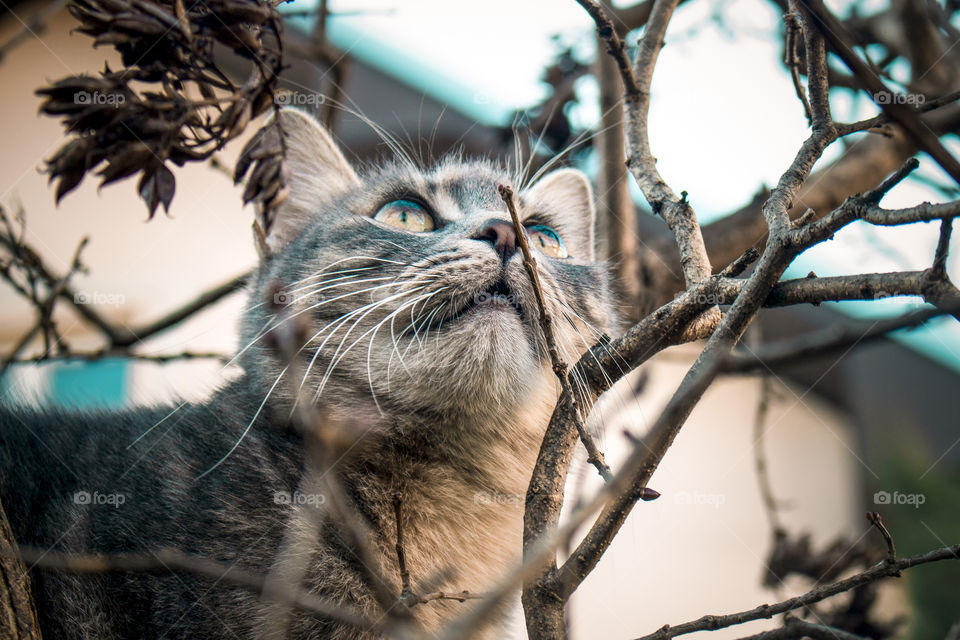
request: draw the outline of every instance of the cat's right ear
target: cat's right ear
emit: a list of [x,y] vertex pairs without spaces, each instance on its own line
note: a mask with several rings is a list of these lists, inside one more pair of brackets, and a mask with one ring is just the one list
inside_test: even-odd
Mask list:
[[283,108],[268,120],[266,125],[275,124],[271,121],[276,117],[283,135],[285,148],[284,173],[288,195],[282,204],[267,217],[259,204],[256,209],[255,237],[258,250],[262,260],[281,251],[318,215],[320,205],[335,195],[359,184],[359,178],[327,131],[310,115],[294,108]]

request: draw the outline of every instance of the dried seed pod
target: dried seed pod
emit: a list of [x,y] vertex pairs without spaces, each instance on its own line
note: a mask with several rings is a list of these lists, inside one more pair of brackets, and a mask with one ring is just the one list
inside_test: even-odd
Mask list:
[[640,490],[639,495],[639,499],[645,501],[651,501],[655,500],[662,495],[657,491],[648,487],[645,487]]
[[[168,209],[175,190],[175,180],[165,161],[178,165],[207,159],[231,139],[241,135],[253,119],[271,107],[278,74],[282,67],[279,16],[273,4],[264,0],[220,0],[191,4],[178,0],[70,0],[69,10],[80,24],[78,31],[94,38],[94,46],[111,45],[120,53],[124,68],[114,71],[107,67],[98,75],[69,76],[37,91],[41,99],[40,112],[61,118],[66,131],[76,134],[46,163],[50,179],[57,180],[57,199],[75,188],[89,171],[98,171],[102,186],[141,172],[138,189],[152,217],[161,202]],[[258,180],[248,187],[250,198],[258,197],[267,209],[283,199],[285,192],[279,162],[271,146],[270,152],[246,161],[267,163],[258,172]],[[221,68],[226,46],[251,62],[247,82],[236,85]]]

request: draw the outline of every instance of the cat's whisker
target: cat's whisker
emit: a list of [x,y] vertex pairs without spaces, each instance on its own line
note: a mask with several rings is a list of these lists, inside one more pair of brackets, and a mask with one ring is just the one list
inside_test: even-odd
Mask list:
[[343,270],[322,274],[323,277],[313,276],[306,277],[288,284],[284,290],[288,293],[293,293],[317,285],[324,285],[331,282],[336,282],[364,276],[368,274],[362,272],[370,271],[381,267],[377,266],[375,267],[366,267],[349,270]]
[[[321,353],[323,348],[336,332],[339,327],[347,323],[354,317],[368,310],[372,310],[377,307],[382,305],[383,301],[373,302],[348,312],[333,320],[317,331],[311,338],[306,341],[301,349],[305,348],[323,333],[329,329],[330,333],[315,350],[302,379],[299,388],[302,389],[317,359]],[[379,285],[379,286],[366,289],[363,291],[369,291],[386,287],[391,285]]]
[[420,168],[409,153],[405,150],[399,140],[383,127],[375,122],[363,113],[353,100],[345,93],[341,90],[341,95],[344,95],[353,105],[353,107],[349,107],[343,103],[329,96],[325,96],[327,103],[359,119],[373,130],[396,156],[398,160],[414,171],[419,171]]
[[[403,359],[407,354],[414,343],[416,339],[420,346],[419,351],[422,352],[424,339],[418,339],[418,330],[415,323],[421,321],[418,319],[414,319],[411,310],[411,323],[407,325],[401,333],[403,336],[411,327],[415,332],[404,350],[403,354],[397,354],[403,365]],[[427,315],[425,320],[431,320],[440,310],[445,308],[446,302],[439,305]],[[391,321],[391,334],[393,338],[393,327]],[[394,344],[396,349],[396,339],[394,339]],[[429,323],[427,323],[427,330],[429,330]],[[407,370],[409,375],[409,370]]]
[[346,332],[331,357],[331,361],[314,395],[314,402],[319,398],[325,386],[337,364],[342,360],[342,356],[338,357],[340,351],[347,339],[359,322],[377,308],[392,301],[397,298],[414,293],[422,289],[422,287],[418,287],[413,289],[400,292],[392,295],[368,306],[369,308],[357,318]]
[[[343,358],[351,348],[363,339],[373,328],[363,334],[352,343],[340,355],[340,350],[347,338],[360,321],[384,303],[393,301],[393,299],[422,290],[422,286],[417,288],[402,292],[381,301],[360,316],[352,325],[341,340],[332,358],[330,369],[336,366]],[[392,313],[397,313],[406,307],[402,305]]]
[[[367,333],[372,332],[369,343],[366,361],[368,382],[372,397],[379,410],[379,403],[376,398],[376,393],[374,388],[371,365],[371,360],[373,343],[377,333],[382,326],[389,320],[397,315],[407,307],[410,307],[412,313],[416,305],[427,300],[443,291],[446,287],[442,287],[434,291],[421,295],[411,301],[405,303],[389,314]],[[365,332],[355,343],[360,341],[366,334]],[[388,367],[388,376],[389,374],[389,365]]]
[[545,136],[548,129],[548,125],[552,119],[557,109],[561,106],[559,102],[554,104],[544,121],[544,125],[536,140],[535,144],[531,146],[530,155],[525,165],[521,174],[521,183],[517,184],[518,188],[527,183],[524,179],[531,167],[534,159],[537,154],[537,150],[540,146]]
[[272,385],[250,421],[243,430],[240,436],[230,449],[213,465],[198,476],[195,480],[200,480],[220,466],[237,448],[242,442],[247,435],[262,411],[277,385],[287,371],[288,367],[284,367]]
[[378,277],[341,281],[333,283],[323,282],[318,285],[310,285],[291,290],[285,290],[285,294],[292,295],[304,291],[308,292],[294,298],[286,304],[291,305],[295,305],[301,301],[312,297],[319,293],[333,289],[375,282],[379,282],[396,279],[388,276],[380,276]]
[[[613,125],[600,129],[586,129],[558,152],[551,152],[551,156],[531,177],[528,173],[537,155],[537,150],[540,146],[547,131],[548,125],[553,116],[554,111],[551,111],[544,124],[536,141],[529,150],[530,155],[515,183],[519,191],[534,183],[547,171],[554,167],[571,151],[597,136],[619,125]],[[601,119],[611,112],[623,108],[618,102],[601,115]],[[515,132],[514,137],[517,151],[516,156],[520,155],[519,137]]]
[[388,244],[408,253],[412,254],[414,253],[410,249],[399,244],[395,242],[387,240],[380,240],[384,244]]
[[349,292],[330,298],[322,300],[306,307],[298,310],[294,313],[280,316],[276,315],[272,316],[268,321],[266,326],[261,330],[259,334],[234,356],[227,364],[230,364],[257,342],[263,338],[282,323],[289,321],[298,316],[316,309],[322,306],[333,303],[348,297],[371,292],[380,289],[393,286],[400,286],[406,283],[391,282],[372,287],[368,287],[357,291]]
[[[560,151],[554,155],[548,160],[531,176],[523,183],[526,185],[534,184],[542,175],[556,166],[571,151],[603,133],[608,131],[619,125],[612,125],[601,129],[593,130],[586,129],[579,134]],[[620,109],[618,105],[608,110],[607,114],[615,108]]]

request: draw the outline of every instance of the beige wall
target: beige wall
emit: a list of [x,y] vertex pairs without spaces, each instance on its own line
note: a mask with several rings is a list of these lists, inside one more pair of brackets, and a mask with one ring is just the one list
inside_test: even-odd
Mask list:
[[[663,494],[657,501],[638,504],[601,563],[573,598],[572,623],[576,638],[631,638],[651,633],[664,624],[677,624],[711,613],[733,613],[804,592],[808,585],[790,581],[774,593],[760,587],[772,534],[763,508],[754,466],[754,420],[760,393],[759,378],[721,378],[698,404],[649,485]],[[859,466],[851,451],[855,444],[843,415],[801,390],[775,380],[764,443],[775,497],[787,504],[780,517],[791,533],[812,532],[816,549],[843,533],[855,541],[867,528],[857,497]],[[666,352],[645,367],[649,383],[638,401],[615,397],[620,388],[627,394],[631,386],[620,385],[599,409],[607,415],[605,445],[609,461],[621,460],[627,449],[623,429],[641,436],[673,393],[698,352],[693,344]],[[742,637],[772,627],[768,620],[703,635],[715,639]],[[586,473],[592,488],[600,486],[592,467]],[[890,594],[893,610],[903,610],[895,594]]]
[[[96,72],[107,61],[118,67],[111,48],[92,49],[88,37],[68,32],[77,25],[64,10],[55,17],[39,38],[23,42],[0,63],[0,85],[3,98],[0,107],[0,202],[10,212],[21,203],[27,215],[27,239],[60,274],[65,270],[80,239],[87,234],[92,239],[83,255],[91,275],[78,277],[73,283],[78,290],[109,295],[124,302],[104,309],[114,320],[135,325],[193,297],[197,293],[250,268],[255,261],[250,231],[251,211],[241,208],[240,191],[227,176],[202,165],[176,169],[177,189],[169,217],[159,211],[154,220],[146,223],[146,208],[136,194],[136,178],[96,190],[97,181],[88,179],[56,207],[41,167],[65,139],[57,120],[36,114],[40,101],[32,92],[46,81],[53,81],[73,73]],[[225,326],[232,314],[211,314],[149,346],[158,348],[229,349],[233,342],[232,326]],[[0,287],[0,342],[7,344],[30,326],[32,313],[7,287]],[[61,326],[73,340],[83,339],[84,327],[65,317]],[[0,42],[5,40],[22,25],[8,18],[0,27]],[[234,141],[222,155],[230,167],[243,141]],[[28,5],[15,10],[24,21],[34,6]]]

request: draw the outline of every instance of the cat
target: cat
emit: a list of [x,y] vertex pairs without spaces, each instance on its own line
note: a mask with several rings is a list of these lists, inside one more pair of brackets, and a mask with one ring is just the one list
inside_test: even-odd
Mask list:
[[[0,498],[20,545],[65,552],[142,552],[171,547],[258,573],[292,571],[310,594],[348,605],[374,622],[385,617],[366,574],[382,575],[390,592],[400,595],[394,496],[401,493],[406,560],[413,592],[483,592],[519,562],[524,496],[540,443],[559,392],[538,320],[540,314],[499,184],[512,185],[538,269],[561,355],[571,363],[618,323],[606,266],[595,259],[593,194],[586,176],[574,169],[555,169],[528,185],[494,162],[449,156],[425,170],[404,155],[357,173],[328,133],[308,114],[287,107],[277,114],[284,136],[288,195],[260,241],[261,263],[249,286],[250,302],[240,322],[239,375],[202,402],[110,412],[0,407]],[[30,570],[44,638],[264,638],[273,609],[253,591],[182,572],[71,574],[35,569]],[[370,539],[365,571],[343,522],[332,515],[329,495],[305,493],[302,476],[309,463],[304,435],[289,427],[301,398],[360,431],[331,468]],[[298,611],[280,638],[371,638],[373,631]],[[473,604],[438,599],[411,608],[415,625],[434,633]],[[270,332],[295,324],[306,332],[299,370],[270,342]],[[486,637],[501,637],[506,612],[499,612]]]

